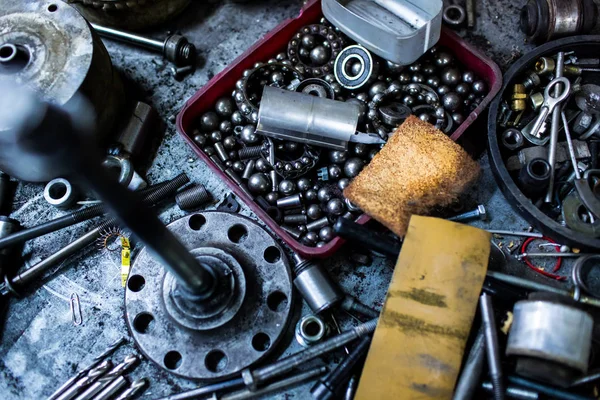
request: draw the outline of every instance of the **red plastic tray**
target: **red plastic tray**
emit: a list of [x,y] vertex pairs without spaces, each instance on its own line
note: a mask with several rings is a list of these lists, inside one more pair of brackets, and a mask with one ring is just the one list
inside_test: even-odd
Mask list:
[[[285,52],[290,38],[304,26],[318,21],[323,17],[320,0],[312,0],[303,9],[297,18],[284,21],[240,56],[189,99],[177,118],[177,130],[198,155],[221,179],[225,181],[238,196],[287,244],[297,253],[308,258],[322,258],[330,256],[343,245],[344,241],[340,238],[336,238],[323,247],[319,248],[306,246],[297,241],[279,227],[275,221],[249,197],[222,171],[210,159],[194,142],[192,134],[196,120],[203,113],[209,111],[220,97],[229,96],[235,88],[236,81],[240,79],[244,70],[252,68],[255,63],[262,62],[275,57],[278,53]],[[449,30],[443,28],[439,44],[447,48],[466,66],[487,83],[490,90],[488,94],[478,107],[469,115],[461,126],[452,134],[451,139],[456,141],[486,108],[502,87],[502,75],[498,66],[490,59]],[[357,219],[357,223],[366,223],[370,218],[364,214]]]

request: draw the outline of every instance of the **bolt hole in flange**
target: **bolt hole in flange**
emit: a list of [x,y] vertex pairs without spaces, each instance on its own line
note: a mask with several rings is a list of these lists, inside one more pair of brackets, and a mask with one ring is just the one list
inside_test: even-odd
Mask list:
[[143,276],[139,275],[132,275],[129,279],[128,284],[128,288],[133,292],[138,292],[142,290],[144,288],[145,284],[145,280]]
[[205,360],[205,365],[208,370],[214,373],[222,372],[227,367],[228,359],[225,353],[220,350],[212,350],[206,355]]
[[267,305],[269,309],[275,312],[280,312],[284,311],[287,307],[288,301],[287,296],[283,293],[279,291],[272,292],[267,298]]
[[263,352],[269,349],[271,345],[271,341],[269,336],[265,333],[259,332],[253,337],[252,341],[252,345],[254,349],[260,352]]
[[281,253],[280,251],[277,247],[271,246],[265,250],[264,255],[264,259],[268,262],[270,263],[274,263],[278,262],[281,258]]
[[50,4],[47,9],[48,9],[48,11],[52,13],[57,11],[58,10],[58,6],[55,4]]
[[206,224],[206,219],[203,215],[198,214],[192,215],[189,220],[189,226],[192,230],[199,231],[202,227],[202,226]]
[[151,329],[154,322],[154,318],[152,314],[144,312],[142,312],[135,317],[133,322],[133,326],[136,331],[142,334],[148,333]]
[[170,370],[174,370],[178,369],[181,365],[182,361],[182,356],[179,352],[175,351],[169,351],[165,356],[163,361],[166,368]]
[[242,242],[247,238],[248,234],[248,232],[245,226],[241,224],[237,224],[229,228],[228,233],[228,239],[234,243],[238,244]]

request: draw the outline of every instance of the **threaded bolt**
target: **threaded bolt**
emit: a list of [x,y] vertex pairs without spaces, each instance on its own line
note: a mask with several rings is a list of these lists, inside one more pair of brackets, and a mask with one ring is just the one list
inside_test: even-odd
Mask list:
[[238,153],[239,158],[243,161],[246,160],[251,159],[255,159],[261,157],[263,148],[263,146],[249,146],[251,147],[246,147],[239,150]]
[[180,209],[184,211],[189,211],[194,210],[211,201],[212,196],[203,185],[199,184],[186,189],[176,195],[175,199],[177,204]]
[[184,173],[182,173],[166,184],[155,191],[146,196],[143,201],[147,205],[152,205],[161,200],[167,197],[189,182],[189,177]]
[[492,301],[490,296],[484,292],[480,297],[480,309],[483,323],[486,347],[486,351],[491,380],[493,385],[494,400],[504,400],[505,396],[505,389],[501,367],[498,340],[496,328],[496,323],[494,317]]

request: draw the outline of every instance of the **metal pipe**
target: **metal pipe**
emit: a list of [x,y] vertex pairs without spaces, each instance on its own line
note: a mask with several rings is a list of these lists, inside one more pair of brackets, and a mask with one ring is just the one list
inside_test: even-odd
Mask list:
[[480,328],[470,350],[469,354],[466,360],[454,392],[453,400],[468,400],[472,399],[480,381],[481,374],[485,357],[485,340],[483,327]]
[[487,231],[493,234],[511,236],[533,237],[534,238],[543,238],[543,234],[534,232],[514,231],[505,230],[487,229]]
[[[506,389],[506,396],[510,398],[522,400],[539,400],[539,393],[529,390],[513,386],[508,386]],[[489,393],[493,393],[493,386],[491,382],[482,382],[481,386],[483,390]]]
[[91,23],[91,27],[101,36],[140,46],[162,53],[164,49],[164,42],[152,39],[135,34]]
[[568,392],[560,389],[548,386],[535,382],[516,376],[509,376],[508,378],[509,382],[522,387],[529,389],[534,390],[541,394],[548,396],[552,398],[563,400],[592,400],[595,398]]
[[[556,163],[556,154],[559,132],[560,118],[562,109],[561,105],[557,105],[553,111],[551,123],[552,124],[551,129],[549,150],[548,157],[548,162],[550,166],[550,178],[548,188],[545,199],[545,203],[551,203],[554,198],[555,165]],[[559,52],[557,56],[556,71],[556,78],[564,77],[564,52]],[[556,84],[554,91],[554,97],[558,97],[561,92],[561,84]]]
[[488,362],[489,372],[493,386],[494,400],[503,400],[505,397],[505,388],[503,380],[503,376],[501,366],[498,339],[491,297],[485,291],[480,298],[480,309],[483,323],[485,340],[485,345]]
[[244,386],[244,382],[242,378],[236,378],[227,381],[208,385],[195,389],[161,398],[156,400],[185,400],[196,399],[200,397],[205,395],[214,394],[232,389],[236,389]]

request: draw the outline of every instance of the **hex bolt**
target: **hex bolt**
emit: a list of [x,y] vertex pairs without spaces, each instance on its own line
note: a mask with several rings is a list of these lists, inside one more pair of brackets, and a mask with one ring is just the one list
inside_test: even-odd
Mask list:
[[211,195],[203,185],[197,184],[178,193],[175,198],[176,203],[181,210],[185,211],[189,211],[194,210],[211,201],[212,197]]
[[189,42],[184,36],[176,34],[168,36],[163,42],[139,35],[95,24],[90,24],[100,36],[128,43],[160,53],[168,60],[179,66],[194,64],[196,59],[197,52],[195,46]]
[[170,69],[172,74],[175,79],[175,80],[179,81],[183,80],[184,77],[193,72],[195,67],[190,65],[191,66],[179,67],[171,67]]
[[277,207],[281,208],[282,209],[289,209],[299,207],[302,205],[303,197],[301,193],[298,193],[298,194],[279,199],[277,201]]
[[263,367],[259,367],[253,370],[245,369],[242,373],[242,377],[247,387],[252,391],[256,391],[264,382],[284,374],[301,365],[307,362],[337,349],[357,339],[373,333],[377,325],[377,318],[369,321],[313,346],[293,355],[289,356],[274,363]]
[[323,377],[311,388],[310,392],[315,400],[331,400],[335,398],[338,391],[349,379],[356,365],[363,359],[369,348],[371,340],[370,336],[363,337],[359,343],[342,362],[338,364],[336,368],[327,375]]
[[481,311],[485,337],[486,351],[490,376],[492,382],[494,398],[496,400],[504,400],[505,396],[505,388],[501,366],[498,340],[491,296],[484,292],[480,297],[480,311]]
[[469,221],[474,219],[478,219],[482,221],[487,221],[488,215],[486,209],[483,205],[478,205],[476,209],[472,211],[468,212],[449,218],[448,217],[448,221],[459,222],[464,222]]

